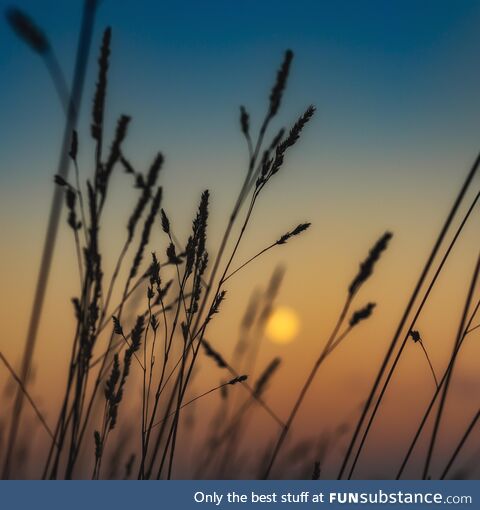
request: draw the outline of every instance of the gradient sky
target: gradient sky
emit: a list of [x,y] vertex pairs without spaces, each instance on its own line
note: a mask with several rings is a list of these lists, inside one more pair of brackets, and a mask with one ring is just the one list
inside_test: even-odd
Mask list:
[[[335,420],[343,420],[364,397],[372,375],[364,370],[379,361],[411,287],[456,193],[480,147],[480,2],[467,0],[333,1],[258,2],[194,1],[176,2],[105,0],[100,5],[79,130],[81,167],[88,168],[93,150],[89,135],[89,119],[96,69],[94,62],[104,26],[113,26],[112,56],[107,111],[107,137],[112,133],[119,113],[132,114],[133,120],[125,152],[139,170],[146,168],[158,149],[165,153],[167,162],[162,177],[166,191],[165,204],[181,234],[186,233],[200,193],[206,187],[212,190],[212,234],[218,234],[241,182],[246,162],[246,150],[238,128],[238,106],[243,103],[251,114],[253,130],[260,125],[276,70],[287,47],[296,52],[292,72],[276,127],[291,125],[311,102],[317,106],[317,115],[287,159],[286,169],[265,194],[240,260],[303,220],[313,221],[313,231],[247,271],[248,278],[231,285],[244,306],[254,282],[265,285],[275,264],[288,261],[288,273],[279,301],[298,310],[302,320],[302,338],[279,351],[286,359],[285,374],[292,374],[271,398],[284,415],[288,409],[283,396],[293,394],[303,378],[299,369],[318,351],[318,342],[331,328],[349,282],[372,243],[386,228],[395,231],[394,241],[364,299],[379,300],[382,311],[377,323],[365,327],[364,338],[376,336],[366,351],[358,342],[342,360],[345,378],[336,387],[338,401],[350,401],[350,408],[336,412],[334,398],[322,401]],[[0,345],[15,362],[20,355],[53,187],[53,179],[63,127],[63,114],[41,61],[2,22],[0,29],[0,229],[3,241],[0,253],[0,317],[6,325]],[[424,324],[432,328],[432,336],[446,338],[432,354],[437,363],[444,362],[456,321],[436,319],[459,311],[467,279],[475,257],[478,218],[468,228],[433,304],[426,310]],[[68,231],[60,233],[39,348],[46,346],[53,363],[62,359],[70,319],[52,335],[46,326],[60,314],[71,315],[67,298],[75,293],[74,252]],[[82,2],[19,0],[17,5],[26,10],[48,34],[68,77],[71,73]],[[405,362],[411,377],[394,393],[400,400],[425,378],[423,368],[412,368]],[[128,188],[114,183],[118,193],[109,216],[111,224],[124,211]],[[278,346],[266,345],[262,361],[278,354]],[[225,313],[238,323],[238,309],[226,307]],[[340,372],[326,369],[325,381],[331,383]],[[393,412],[384,419],[398,425],[403,418]],[[314,410],[299,418],[307,429]],[[108,243],[114,246],[120,234],[113,228]],[[40,369],[40,385],[53,384]],[[218,335],[226,336],[229,328],[218,326]],[[351,405],[352,387],[359,391]],[[364,367],[355,362],[363,355]]]

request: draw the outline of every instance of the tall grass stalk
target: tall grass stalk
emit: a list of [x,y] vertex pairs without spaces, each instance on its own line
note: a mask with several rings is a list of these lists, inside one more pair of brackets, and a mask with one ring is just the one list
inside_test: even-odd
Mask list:
[[448,365],[440,379],[439,383],[429,404],[427,407],[423,417],[411,442],[397,474],[395,479],[400,479],[411,456],[434,405],[446,380],[447,375],[452,368],[455,361],[466,338],[472,330],[470,328],[473,321],[480,307],[480,300],[478,300],[472,312],[469,320],[464,332],[463,332],[462,337],[449,361]]
[[446,379],[441,392],[441,396],[428,449],[423,471],[423,479],[427,478],[436,442],[449,388],[456,360],[456,353],[462,341],[463,333],[469,328],[465,326],[468,324],[468,315],[476,288],[477,283],[480,271],[480,253],[479,255],[472,276],[461,319],[459,323],[457,335],[455,340],[451,357],[452,361],[452,365],[447,374]]
[[[69,99],[67,116],[58,166],[57,174],[66,179],[69,168],[69,150],[72,133],[76,126],[80,107],[91,43],[94,22],[97,4],[97,0],[84,0],[84,5],[81,25],[77,48],[75,67]],[[62,207],[62,191],[57,187],[54,192],[36,287],[28,329],[19,378],[24,382],[27,381],[31,366],[48,281]],[[11,464],[22,413],[24,393],[19,388],[15,399],[2,474],[2,478],[7,479],[10,474]]]
[[[355,297],[362,286],[366,282],[373,272],[375,266],[383,251],[387,248],[389,241],[392,236],[391,232],[386,232],[377,242],[370,251],[367,257],[360,265],[359,271],[349,286],[347,297],[334,327],[324,347],[312,368],[295,402],[284,427],[275,445],[269,462],[262,478],[268,480],[276,460],[285,441],[297,414],[309,389],[315,378],[320,367],[327,357],[338,343],[336,341]],[[362,313],[355,312],[350,321],[350,326],[356,325],[359,321]],[[369,311],[365,318],[369,316],[373,307],[368,307]],[[340,341],[347,336],[342,334]],[[351,330],[347,328],[347,333]]]
[[[480,163],[480,154],[478,154],[468,173],[464,182],[458,193],[427,259],[402,315],[364,406],[360,417],[356,425],[338,474],[337,478],[342,479],[364,424],[386,371],[393,355],[401,334],[423,286],[454,219],[478,170]],[[400,358],[408,339],[408,333],[414,328],[416,320],[420,314],[441,271],[448,255],[451,251],[468,217],[477,203],[479,196],[478,193],[447,251],[446,255],[442,261],[428,289],[402,342],[398,353],[384,383],[358,447],[352,465],[348,474],[348,479],[352,476],[357,462],[380,404]]]
[[452,466],[457,458],[468,439],[470,435],[474,429],[477,423],[480,418],[480,410],[478,410],[472,419],[451,456],[440,477],[441,480],[445,479]]

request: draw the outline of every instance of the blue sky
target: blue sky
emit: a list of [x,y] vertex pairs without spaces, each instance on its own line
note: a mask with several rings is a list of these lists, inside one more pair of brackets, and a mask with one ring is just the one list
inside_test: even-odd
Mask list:
[[[294,2],[214,1],[195,2],[121,1],[102,0],[99,9],[79,131],[84,168],[89,166],[91,150],[89,119],[96,72],[95,61],[103,28],[110,24],[114,30],[107,111],[107,137],[121,112],[134,116],[125,151],[140,170],[146,167],[158,149],[166,154],[165,184],[173,190],[188,178],[185,203],[194,203],[203,187],[217,188],[218,208],[228,207],[245,165],[246,150],[238,130],[238,106],[243,103],[251,113],[254,130],[265,111],[268,94],[284,50],[290,46],[296,54],[283,108],[275,127],[291,124],[310,102],[318,106],[317,115],[295,156],[299,187],[307,215],[322,215],[343,196],[348,205],[345,215],[355,206],[370,213],[380,195],[393,209],[385,212],[395,225],[397,209],[403,205],[402,193],[407,193],[412,206],[449,199],[477,151],[480,85],[480,1],[413,1],[319,1],[299,0]],[[0,185],[4,192],[4,218],[22,193],[36,209],[39,221],[46,217],[63,125],[63,114],[41,60],[13,35],[5,23],[0,31],[0,132],[3,140],[0,155]],[[68,2],[21,0],[16,4],[27,11],[48,34],[68,77],[71,73],[82,3],[78,0]],[[437,211],[427,209],[424,214],[437,218]],[[31,211],[23,210],[25,225]],[[325,204],[325,210],[318,210],[318,202]]]
[[[185,135],[197,139],[199,145],[221,137],[223,143],[234,146],[238,104],[245,103],[252,111],[254,122],[263,112],[267,93],[283,50],[290,46],[297,55],[286,100],[285,118],[288,123],[310,102],[316,103],[325,122],[325,137],[331,136],[334,144],[348,145],[338,137],[341,125],[347,138],[352,130],[385,138],[382,143],[401,144],[406,131],[440,128],[439,117],[454,123],[465,122],[467,133],[476,116],[476,96],[480,81],[477,63],[480,45],[477,27],[480,16],[480,3],[472,1],[355,1],[235,2],[215,1],[197,2],[117,1],[104,0],[99,7],[94,48],[96,54],[102,28],[109,23],[113,28],[112,86],[109,90],[112,120],[123,110],[137,117],[142,128],[141,143],[154,145],[155,139],[150,135],[156,126],[171,128],[164,141],[171,144]],[[31,130],[41,147],[61,132],[62,114],[41,63],[4,25],[0,33],[0,103],[3,114],[0,129],[9,142],[2,152],[8,163],[26,141],[21,137]],[[17,4],[31,14],[48,33],[66,71],[70,74],[81,6],[78,0],[68,2],[21,0]],[[95,77],[92,73],[84,96],[89,102]],[[52,131],[39,130],[47,118]],[[350,142],[362,145],[367,140],[360,138]],[[206,118],[212,120],[209,126],[203,125]]]

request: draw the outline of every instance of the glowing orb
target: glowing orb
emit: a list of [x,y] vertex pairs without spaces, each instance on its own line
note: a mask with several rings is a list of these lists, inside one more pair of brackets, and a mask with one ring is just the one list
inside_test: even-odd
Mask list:
[[272,313],[269,319],[268,319],[265,332],[268,338],[274,342],[282,344],[291,342],[295,338],[298,333],[300,325],[299,319],[297,313],[290,308],[284,307],[277,307]]

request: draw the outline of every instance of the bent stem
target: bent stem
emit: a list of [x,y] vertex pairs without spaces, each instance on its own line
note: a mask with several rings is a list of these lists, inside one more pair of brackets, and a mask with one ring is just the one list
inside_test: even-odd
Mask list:
[[435,373],[432,363],[425,347],[422,340],[420,340],[419,343],[424,353],[432,373],[432,375],[434,379],[436,387],[438,388],[439,386],[438,380]]
[[467,335],[471,332],[470,328],[473,321],[480,306],[480,300],[478,300],[463,334],[461,340],[456,348],[442,377],[439,382],[439,386],[436,390],[426,410],[414,437],[403,460],[396,477],[397,480],[400,479],[407,464],[412,454],[417,442],[426,423],[429,415],[433,407],[447,376],[448,371],[450,371]]
[[465,326],[468,322],[468,312],[470,308],[480,271],[480,252],[479,254],[471,280],[466,299],[462,316],[460,321],[456,340],[455,341],[452,355],[453,361],[451,369],[448,371],[440,402],[438,409],[426,458],[423,473],[423,480],[427,477],[433,453],[446,400],[455,364],[457,348],[461,343],[463,332],[469,328]]

